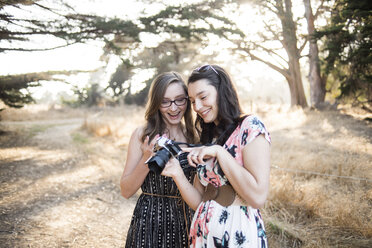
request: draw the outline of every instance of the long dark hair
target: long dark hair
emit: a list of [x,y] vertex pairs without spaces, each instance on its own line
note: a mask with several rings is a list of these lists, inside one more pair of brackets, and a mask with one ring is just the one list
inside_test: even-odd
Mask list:
[[[143,143],[146,136],[148,135],[151,141],[155,136],[157,134],[163,135],[166,130],[166,125],[163,119],[159,109],[165,93],[167,89],[170,84],[175,83],[179,84],[183,87],[186,97],[187,95],[187,88],[185,83],[180,74],[172,71],[173,72],[165,72],[157,76],[152,82],[150,90],[148,96],[148,100],[146,108],[145,118],[146,122],[143,134],[141,138]],[[187,99],[187,105],[186,110],[183,117],[184,123],[184,134],[188,143],[194,143],[196,139],[195,132],[193,126],[193,117],[192,117],[190,101]]]
[[214,86],[217,90],[217,94],[218,116],[217,114],[218,125],[216,126],[214,122],[209,123],[205,123],[201,117],[197,116],[195,123],[196,130],[197,130],[200,137],[200,142],[203,144],[212,143],[213,139],[216,138],[216,142],[222,146],[234,130],[241,122],[244,119],[239,102],[236,90],[228,73],[222,68],[216,65],[205,65],[194,70],[188,80],[188,85],[196,81],[206,78],[210,85]]

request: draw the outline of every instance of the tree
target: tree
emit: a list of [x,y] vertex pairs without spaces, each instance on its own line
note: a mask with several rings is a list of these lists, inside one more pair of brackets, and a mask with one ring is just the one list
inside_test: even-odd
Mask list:
[[[106,52],[113,52],[122,58],[123,63],[119,65],[115,73],[111,79],[107,88],[111,92],[117,92],[115,98],[125,96],[125,102],[144,105],[150,85],[151,80],[147,80],[143,83],[146,85],[144,89],[136,93],[131,93],[131,70],[140,68],[144,69],[151,68],[155,69],[154,74],[158,74],[163,72],[172,70],[181,71],[188,66],[190,62],[183,61],[194,61],[191,59],[185,59],[198,57],[198,50],[202,47],[204,42],[207,42],[205,37],[209,34],[213,34],[226,39],[230,38],[234,35],[241,38],[243,34],[232,22],[221,14],[215,13],[215,9],[210,6],[222,8],[224,1],[216,0],[213,5],[206,2],[202,2],[194,4],[185,4],[181,6],[166,6],[157,14],[148,18],[139,18],[143,24],[147,27],[145,32],[159,35],[161,37],[166,37],[155,47],[142,47],[140,42],[133,40],[129,40],[124,36],[118,35],[106,45]],[[130,52],[137,49],[136,55],[132,56]],[[175,21],[180,24],[175,26]]]
[[[314,15],[312,10],[311,1],[309,0],[303,0],[305,9],[305,15],[307,22],[308,35],[309,45],[309,71],[310,93],[310,100],[311,106],[315,107],[319,107],[324,102],[325,98],[326,91],[325,86],[326,76],[321,76],[320,66],[319,51],[317,43],[317,40],[315,36],[315,26],[314,22],[319,12]],[[321,1],[321,5],[323,5],[324,1]]]
[[[53,3],[50,1],[46,1],[41,4],[37,1],[13,1],[1,1],[0,6],[0,52],[21,51],[35,51],[55,49],[61,47],[81,42],[86,42],[90,40],[103,40],[106,44],[105,48],[108,53],[123,54],[123,49],[118,45],[118,41],[123,41],[131,46],[128,49],[141,47],[142,41],[140,38],[140,33],[150,33],[159,36],[166,34],[170,34],[171,39],[175,41],[187,41],[191,42],[202,41],[206,34],[212,33],[222,37],[229,37],[234,34],[241,35],[241,33],[228,19],[215,14],[211,11],[214,10],[206,3],[198,3],[189,5],[177,6],[166,6],[159,13],[149,16],[141,16],[135,21],[91,15],[75,13],[67,3],[63,2],[59,5],[59,9],[45,5]],[[6,7],[12,7],[21,9],[27,7],[45,11],[50,18],[45,19],[33,17],[13,16]],[[32,38],[38,36],[51,36],[63,41],[62,45],[47,47],[27,47]],[[223,4],[223,0],[214,0],[214,5],[218,7]],[[130,62],[133,57],[122,57]],[[219,22],[218,28],[213,24]],[[204,25],[202,26],[198,25],[201,21]],[[10,86],[4,84],[4,88]],[[24,85],[25,89],[29,85]]]
[[[243,52],[243,56],[248,56],[253,60],[260,61],[284,76],[288,84],[291,98],[291,105],[293,106],[297,105],[302,107],[306,107],[307,103],[304,91],[301,74],[300,65],[300,55],[305,45],[305,40],[299,48],[298,46],[297,23],[294,21],[292,9],[292,4],[291,0],[254,0],[253,3],[260,8],[261,14],[271,14],[272,18],[263,21],[265,27],[266,33],[260,33],[260,40],[246,39],[243,43],[239,43],[237,51]],[[284,48],[287,59],[279,51]],[[280,46],[276,45],[273,49],[273,41],[279,42]],[[272,58],[273,59],[265,59],[260,53]]]
[[40,86],[40,81],[64,81],[60,79],[54,77],[57,75],[68,75],[79,72],[77,71],[46,71],[48,72],[31,73],[14,75],[0,76],[0,98],[7,106],[17,108],[21,108],[25,104],[34,102],[28,87],[36,87]]
[[324,37],[325,39],[324,51],[327,54],[324,60],[325,64],[325,74],[331,74],[339,85],[340,93],[338,99],[351,99],[356,103],[360,103],[366,106],[372,102],[372,13],[372,4],[367,0],[354,1],[350,0],[336,0],[332,10],[330,23],[325,27],[316,33],[317,38]]

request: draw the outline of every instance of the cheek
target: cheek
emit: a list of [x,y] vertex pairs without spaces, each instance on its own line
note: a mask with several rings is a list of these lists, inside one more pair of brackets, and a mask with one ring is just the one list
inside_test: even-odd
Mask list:
[[167,109],[160,108],[159,110],[162,115],[164,115],[165,114]]
[[187,108],[187,104],[183,105],[185,106],[181,106],[179,107],[182,112],[184,113],[185,112]]

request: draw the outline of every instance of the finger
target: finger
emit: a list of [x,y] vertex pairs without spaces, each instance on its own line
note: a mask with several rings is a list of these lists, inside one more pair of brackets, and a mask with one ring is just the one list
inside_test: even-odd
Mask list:
[[144,140],[144,144],[148,145],[149,143],[149,136],[147,135]]
[[195,165],[196,165],[200,164],[199,159],[199,155],[198,154],[194,154],[192,157],[192,159]]
[[203,164],[204,162],[203,158],[204,160],[204,155],[200,154],[197,156],[197,160],[198,164]]
[[158,134],[156,135],[155,135],[153,139],[152,138],[151,143],[148,144],[151,145],[152,148],[155,144],[159,136]]
[[156,134],[152,140],[151,142],[154,143],[156,142],[160,135],[158,134]]
[[195,154],[189,153],[187,157],[188,161],[190,166],[196,167],[197,166],[194,162],[193,159],[193,155]]

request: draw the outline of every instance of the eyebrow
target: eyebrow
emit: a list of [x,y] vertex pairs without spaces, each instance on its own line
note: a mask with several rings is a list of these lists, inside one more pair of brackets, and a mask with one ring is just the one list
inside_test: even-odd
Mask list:
[[[176,96],[175,97],[174,99],[182,97],[187,97],[185,94],[181,94]],[[170,99],[172,98],[164,97],[162,98],[165,99]]]
[[[207,92],[208,91],[203,90],[199,92],[195,95],[198,96],[199,96]],[[193,98],[189,96],[189,99],[192,100]]]
[[198,96],[206,92],[207,91],[203,90],[199,92],[198,91],[197,96]]

